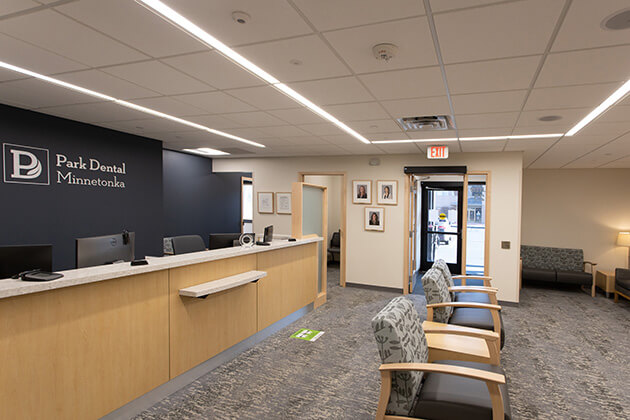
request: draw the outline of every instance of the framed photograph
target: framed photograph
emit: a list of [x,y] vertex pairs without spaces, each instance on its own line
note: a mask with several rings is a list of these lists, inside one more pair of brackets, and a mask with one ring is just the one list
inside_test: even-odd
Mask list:
[[377,204],[386,205],[397,205],[397,181],[382,181],[378,180],[377,183]]
[[274,213],[274,192],[258,192],[258,213]]
[[381,207],[366,207],[365,210],[365,227],[364,225],[365,230],[378,231],[384,231],[384,217],[385,209]]
[[292,210],[292,196],[290,192],[276,192],[276,210],[277,214],[291,214]]
[[366,181],[354,180],[352,189],[353,199],[353,203],[358,204],[372,204],[371,191],[371,181]]

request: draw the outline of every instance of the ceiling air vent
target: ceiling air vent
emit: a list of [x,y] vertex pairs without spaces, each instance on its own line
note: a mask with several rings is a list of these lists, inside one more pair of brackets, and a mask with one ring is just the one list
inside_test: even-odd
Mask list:
[[452,117],[448,115],[440,115],[436,116],[403,117],[396,120],[404,131],[436,131],[453,129],[455,128],[453,122]]
[[248,151],[243,149],[235,148],[222,148],[221,150],[232,155],[247,155],[254,154],[254,152]]

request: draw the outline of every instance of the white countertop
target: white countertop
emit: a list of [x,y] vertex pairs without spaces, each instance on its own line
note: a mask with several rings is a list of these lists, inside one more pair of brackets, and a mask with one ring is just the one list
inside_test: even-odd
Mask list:
[[123,263],[60,271],[65,276],[59,279],[46,282],[31,282],[9,279],[0,279],[0,299],[85,284],[117,278],[152,272],[189,265],[214,261],[296,246],[323,241],[321,237],[303,239],[292,242],[285,240],[275,240],[268,246],[254,246],[250,248],[237,247],[160,257],[147,257],[148,265],[132,266],[128,263]]

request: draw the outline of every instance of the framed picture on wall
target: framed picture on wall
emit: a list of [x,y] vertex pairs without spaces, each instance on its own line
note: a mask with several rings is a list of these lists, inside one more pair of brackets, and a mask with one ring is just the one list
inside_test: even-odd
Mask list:
[[291,201],[292,197],[290,192],[276,192],[276,210],[277,214],[291,214],[292,210],[292,203]]
[[381,207],[365,207],[365,217],[364,224],[365,222],[364,230],[380,231],[384,231],[384,217],[385,209]]
[[371,181],[354,180],[353,183],[352,193],[353,195],[353,203],[358,204],[372,204],[371,191]]
[[386,205],[397,205],[397,181],[383,181],[379,180],[377,183],[377,204]]
[[258,213],[274,213],[274,192],[258,192]]

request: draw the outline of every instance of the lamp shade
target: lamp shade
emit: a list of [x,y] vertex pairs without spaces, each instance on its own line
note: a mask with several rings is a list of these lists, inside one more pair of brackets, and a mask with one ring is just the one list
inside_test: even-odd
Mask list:
[[630,248],[630,232],[619,232],[617,239],[617,245],[622,246],[629,246]]

